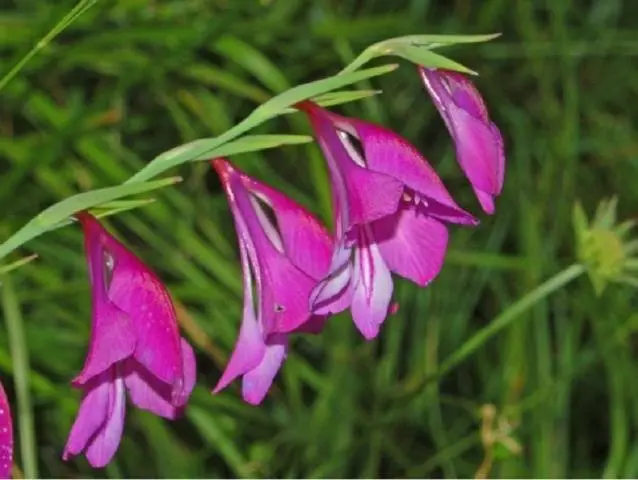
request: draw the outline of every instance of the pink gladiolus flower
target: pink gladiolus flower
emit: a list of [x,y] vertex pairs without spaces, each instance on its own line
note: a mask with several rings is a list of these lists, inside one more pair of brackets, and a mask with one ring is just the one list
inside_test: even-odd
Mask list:
[[334,313],[350,306],[355,324],[366,339],[374,339],[388,313],[393,289],[391,271],[424,287],[437,276],[441,268],[447,247],[448,233],[444,222],[473,225],[478,222],[456,204],[433,169],[412,145],[391,131],[369,123],[336,115],[308,101],[297,106],[308,115],[328,165],[331,176],[336,230],[335,243],[329,274],[314,290],[311,299],[312,310],[317,313]]
[[489,214],[494,214],[494,198],[500,194],[503,186],[505,165],[505,156],[502,136],[497,126],[490,121],[487,109],[480,94],[469,79],[457,72],[420,67],[419,71],[424,84],[431,96],[436,107],[440,113],[455,143],[457,160],[469,180],[484,211]]
[[13,432],[10,406],[2,384],[0,384],[0,478],[7,479],[11,478],[13,459]]
[[[212,393],[217,393],[238,377],[242,376],[242,396],[245,401],[255,405],[260,403],[267,393],[287,354],[289,334],[294,331],[317,333],[325,320],[325,316],[314,316],[309,309],[309,296],[316,284],[328,271],[332,244],[329,234],[309,212],[279,192],[251,178],[221,158],[211,162],[218,173],[229,201],[237,232],[243,277],[244,302],[243,317],[237,342],[228,364]],[[256,301],[253,297],[253,282],[256,282]],[[273,212],[274,219],[269,218],[267,211]]]
[[102,467],[109,463],[118,448],[124,426],[126,390],[134,405],[166,418],[173,419],[179,415],[194,387],[196,371],[194,354],[190,346],[179,334],[175,311],[168,292],[157,277],[135,256],[105,230],[94,217],[85,212],[77,215],[83,227],[90,282],[92,289],[92,328],[88,354],[82,371],[73,381],[73,385],[85,391],[77,418],[71,430],[63,456],[65,460],[83,452],[92,466]]

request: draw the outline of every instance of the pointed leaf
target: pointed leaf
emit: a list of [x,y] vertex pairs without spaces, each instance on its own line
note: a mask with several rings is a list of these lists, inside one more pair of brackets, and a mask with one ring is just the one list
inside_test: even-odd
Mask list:
[[30,221],[11,237],[0,245],[0,258],[2,258],[30,240],[48,231],[58,228],[61,222],[78,212],[127,196],[146,192],[174,184],[182,180],[179,176],[154,181],[133,183],[99,189],[75,195],[59,202],[46,209]]

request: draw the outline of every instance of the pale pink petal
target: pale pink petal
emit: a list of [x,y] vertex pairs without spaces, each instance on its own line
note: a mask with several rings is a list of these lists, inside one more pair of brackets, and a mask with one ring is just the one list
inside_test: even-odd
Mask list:
[[320,146],[326,159],[331,175],[335,191],[343,208],[347,230],[355,225],[366,223],[394,213],[397,209],[404,188],[402,182],[391,176],[371,170],[364,164],[365,160],[358,158],[356,153],[348,145],[344,130],[340,131],[335,123],[339,117],[311,102],[304,102],[297,106],[307,113]]
[[76,419],[71,429],[63,455],[63,459],[67,460],[72,456],[78,455],[85,450],[91,439],[95,437],[99,430],[103,428],[109,416],[109,398],[111,390],[114,389],[115,375],[115,366],[114,366],[89,380],[83,387],[84,395]]
[[321,278],[328,270],[332,248],[332,240],[328,232],[312,214],[297,203],[270,187],[242,174],[243,181],[247,188],[257,195],[270,206],[277,220],[278,226],[283,242],[284,252],[294,265],[298,267],[305,273],[316,279]]
[[262,402],[271,386],[275,377],[287,355],[288,344],[286,335],[273,335],[269,339],[264,356],[259,365],[244,375],[242,381],[242,396],[245,401],[253,405],[257,405]]
[[346,309],[350,306],[352,295],[351,283],[352,273],[352,248],[343,246],[343,240],[335,244],[335,247],[329,273],[312,289],[309,299],[310,311],[316,314],[336,314]]
[[134,355],[136,359],[157,377],[172,386],[176,392],[182,391],[183,365],[181,355],[180,338],[175,311],[169,293],[155,274],[121,244],[111,237],[109,246],[115,253],[115,266],[108,296],[115,305],[128,314],[136,340]]
[[244,297],[243,316],[238,338],[230,359],[220,379],[212,392],[217,393],[226,387],[236,378],[255,368],[262,360],[265,354],[266,347],[264,341],[264,336],[259,325],[254,311],[253,284],[246,247],[240,236],[240,254],[244,285],[243,290]]
[[393,290],[393,283],[391,275],[379,250],[378,246],[373,242],[371,233],[362,230],[360,234],[360,240],[356,248],[354,269],[355,273],[354,282],[354,290],[351,309],[354,323],[365,338],[370,341],[378,335],[380,328],[388,313]]
[[371,225],[375,241],[389,269],[393,272],[416,283],[421,286],[426,286],[437,276],[442,267],[447,247],[448,237],[448,231],[446,226],[437,220],[419,212],[414,207],[401,210],[396,216],[378,221]]
[[0,384],[0,478],[11,478],[12,467],[13,463],[13,432],[11,410],[9,402],[2,384]]
[[100,468],[106,466],[112,459],[119,446],[124,426],[126,397],[123,378],[118,374],[110,385],[108,393],[107,419],[98,431],[97,434],[90,439],[85,454],[87,459],[92,466],[96,468]]
[[181,415],[184,406],[194,388],[195,380],[195,360],[193,350],[183,337],[181,342],[183,354],[185,378],[184,390],[176,403],[173,398],[172,386],[160,380],[151,373],[142,365],[134,359],[126,360],[124,379],[131,402],[137,407],[151,412],[159,416],[170,419],[174,419]]
[[115,363],[124,359],[132,354],[135,348],[135,337],[130,324],[128,316],[109,301],[108,296],[108,282],[111,275],[114,262],[113,254],[104,247],[109,235],[93,216],[82,212],[78,216],[83,228],[89,276],[92,289],[92,318],[91,335],[88,352],[83,369],[73,381],[74,385],[81,385],[87,382],[90,378],[103,372]]

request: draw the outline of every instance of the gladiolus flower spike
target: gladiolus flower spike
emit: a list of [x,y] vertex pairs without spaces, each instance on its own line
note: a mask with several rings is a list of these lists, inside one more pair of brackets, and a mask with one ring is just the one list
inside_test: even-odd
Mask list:
[[296,106],[308,115],[317,139],[328,165],[331,178],[335,220],[335,241],[329,274],[320,282],[311,295],[312,310],[318,313],[334,313],[350,306],[355,324],[366,339],[376,338],[389,310],[393,289],[391,271],[422,286],[428,285],[438,274],[442,266],[447,247],[448,237],[446,223],[477,225],[477,220],[457,205],[433,169],[411,144],[391,131],[376,125],[332,113],[307,100]]
[[179,334],[175,311],[168,292],[157,277],[134,255],[106,231],[94,217],[87,213],[81,213],[77,215],[83,229],[89,274],[92,291],[92,328],[88,354],[83,369],[73,381],[73,385],[83,390],[84,395],[77,418],[71,430],[63,456],[65,460],[83,452],[92,466],[102,467],[109,463],[118,448],[124,426],[126,390],[134,406],[173,420],[180,414],[194,387],[196,371],[194,354],[190,346]]
[[[253,179],[223,159],[214,159],[211,163],[219,175],[228,199],[235,223],[238,239],[243,279],[244,300],[243,317],[237,342],[227,366],[212,393],[217,393],[238,377],[242,376],[242,396],[245,401],[255,405],[262,402],[287,354],[289,333],[298,332],[319,333],[326,319],[326,315],[312,315],[309,306],[310,293],[317,283],[328,271],[332,244],[329,234],[309,212],[279,192]],[[256,283],[256,300],[253,296],[253,283]],[[269,218],[268,211],[273,213],[274,219]]]

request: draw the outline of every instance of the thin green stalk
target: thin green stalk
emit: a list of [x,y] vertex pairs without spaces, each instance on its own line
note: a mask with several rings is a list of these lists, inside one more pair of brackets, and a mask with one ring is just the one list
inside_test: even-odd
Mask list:
[[72,9],[43,37],[33,46],[31,50],[19,60],[10,71],[6,73],[0,81],[0,90],[2,90],[24,67],[38,52],[44,48],[60,33],[81,15],[93,6],[98,0],[80,0],[76,6]]
[[505,310],[488,325],[468,340],[457,350],[441,364],[441,367],[437,373],[437,377],[442,376],[461,363],[497,333],[506,327],[523,313],[551,294],[560,289],[584,273],[586,270],[584,266],[579,264],[573,264],[546,281],[524,296],[515,303]]
[[408,385],[399,393],[399,397],[408,397],[418,392],[428,384],[438,379],[456,367],[482,346],[492,337],[508,326],[517,318],[546,297],[562,288],[569,283],[587,271],[584,265],[573,264],[546,281],[521,298],[495,318],[492,322],[469,339],[443,362],[436,373]]
[[30,373],[28,351],[23,325],[23,321],[18,300],[9,275],[2,275],[2,297],[3,311],[7,328],[14,373],[14,383],[17,400],[18,431],[20,436],[20,448],[25,478],[33,479],[38,477],[36,441],[30,393]]

